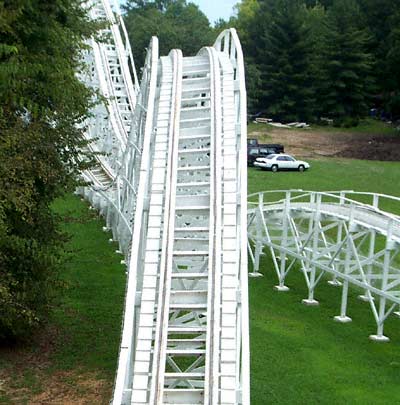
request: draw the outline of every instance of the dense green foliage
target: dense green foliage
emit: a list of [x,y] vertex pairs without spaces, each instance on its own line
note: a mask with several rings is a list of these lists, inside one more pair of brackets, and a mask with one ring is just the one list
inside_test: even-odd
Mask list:
[[76,78],[83,41],[95,28],[88,20],[79,0],[13,0],[0,2],[0,339],[28,335],[31,329],[44,319],[58,283],[58,251],[63,239],[58,229],[58,220],[49,207],[52,201],[58,196],[73,189],[79,171],[83,167],[78,158],[78,152],[83,143],[82,122],[87,113],[92,94]]
[[202,46],[210,45],[214,38],[213,31],[207,18],[199,9],[198,6],[185,0],[161,0],[157,1],[129,0],[126,6],[126,10],[125,21],[133,51],[135,62],[138,67],[143,67],[145,56],[145,50],[149,43],[151,36],[155,35],[159,38],[160,44],[160,55],[167,55],[171,49],[177,48],[182,49],[184,56],[190,56],[195,55]]
[[[303,120],[327,117],[335,119],[339,123],[355,124],[359,118],[368,114],[370,108],[375,107],[386,111],[388,116],[396,118],[400,117],[400,93],[399,72],[400,36],[399,32],[400,14],[400,0],[333,0],[327,1],[305,0],[243,0],[237,7],[237,16],[228,22],[237,27],[243,44],[247,63],[247,79],[251,110],[264,112],[274,118],[286,120],[298,119]],[[254,75],[256,84],[252,84]]]
[[194,55],[203,45],[209,45],[221,30],[232,26],[237,28],[244,47],[250,112],[261,112],[265,115],[282,121],[303,120],[316,121],[323,117],[334,119],[337,125],[351,126],[357,124],[360,118],[367,115],[372,107],[387,118],[398,119],[400,115],[400,0],[243,0],[236,5],[236,16],[227,21],[219,20],[212,29],[207,19],[197,6],[188,0],[127,0],[125,18],[137,66],[142,67],[144,60],[145,50],[152,34],[160,38],[160,54],[165,55],[173,48],[181,48],[185,55]]
[[300,7],[300,2],[296,0],[279,0],[275,2],[261,4],[260,11],[257,15],[257,26],[261,33],[261,43],[256,48],[256,59],[258,63],[262,81],[261,100],[262,105],[268,106],[267,110],[270,115],[280,119],[291,121],[311,118],[313,101],[313,90],[310,63],[311,50],[308,40],[308,29],[303,22],[305,12]]

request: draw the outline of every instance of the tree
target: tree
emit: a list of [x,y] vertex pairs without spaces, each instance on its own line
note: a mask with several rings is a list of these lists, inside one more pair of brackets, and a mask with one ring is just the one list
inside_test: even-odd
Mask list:
[[173,2],[166,8],[165,17],[175,29],[175,34],[174,43],[170,48],[180,48],[186,56],[195,55],[202,46],[211,45],[213,40],[213,30],[211,29],[209,21],[205,15],[199,10],[198,6],[192,3],[188,3],[184,0],[178,0]]
[[328,34],[324,57],[326,61],[324,65],[325,85],[321,90],[321,96],[320,100],[325,114],[342,122],[347,116],[356,119],[366,115],[368,111],[368,99],[372,90],[371,70],[372,66],[372,55],[367,51],[370,38],[366,30],[362,27],[360,11],[357,3],[353,0],[335,0],[332,8],[328,10]]
[[247,51],[253,56],[256,54],[254,50],[257,45],[253,40],[257,31],[257,27],[254,23],[257,16],[260,10],[260,3],[256,0],[243,0],[242,2],[235,5],[236,14],[237,14],[236,21],[236,26],[242,42]]
[[305,0],[304,3],[306,6],[312,8],[320,6],[326,9],[332,6],[333,0]]
[[386,106],[392,117],[399,118],[400,116],[400,12],[396,12],[390,20],[391,32],[388,38],[388,50],[385,56],[386,63],[387,79],[385,83],[386,99]]
[[399,98],[400,88],[400,84],[395,75],[398,75],[398,60],[396,56],[398,45],[398,32],[400,20],[399,12],[400,6],[400,0],[359,0],[360,7],[363,13],[365,19],[365,23],[371,33],[372,39],[370,46],[370,50],[374,55],[376,62],[374,72],[374,77],[376,81],[378,90],[377,99],[382,99],[383,103],[380,107],[384,108],[393,118],[400,118],[400,102]]
[[231,18],[229,25],[237,28],[244,52],[245,59],[246,81],[248,100],[248,110],[252,112],[258,111],[260,102],[262,85],[261,77],[261,73],[256,61],[257,51],[259,44],[258,38],[260,33],[258,25],[257,16],[260,10],[260,3],[256,0],[244,0],[240,3],[236,4],[235,8],[236,12],[236,17]]
[[236,21],[232,21],[238,29],[243,45],[246,63],[249,103],[253,111],[265,111],[274,117],[289,118],[332,116],[340,123],[347,117],[354,117],[353,124],[360,117],[365,116],[372,105],[384,108],[395,118],[400,116],[400,87],[398,65],[400,16],[399,18],[400,0],[244,0],[236,6],[237,13]]
[[92,94],[76,77],[76,72],[80,67],[80,53],[84,46],[83,40],[94,32],[96,26],[88,20],[79,0],[55,0],[51,2],[44,0],[15,0],[0,2],[0,206],[0,339],[11,338],[27,335],[32,329],[45,319],[57,287],[60,264],[59,254],[63,239],[58,226],[58,219],[49,208],[54,199],[75,188],[78,174],[85,165],[79,158],[81,148],[84,144],[82,123],[87,115]]
[[329,32],[327,25],[327,15],[325,7],[317,3],[315,6],[308,8],[305,14],[305,24],[308,30],[310,40],[309,44],[310,48],[310,73],[313,79],[313,86],[315,97],[315,102],[313,107],[314,115],[319,118],[323,112],[322,108],[323,104],[321,98],[323,91],[327,84],[327,78],[324,72],[324,68],[326,61],[326,49]]
[[145,58],[146,49],[152,35],[159,36],[160,46],[160,55],[167,55],[172,48],[181,48],[185,56],[194,55],[202,46],[209,45],[214,38],[213,31],[206,16],[200,11],[198,7],[192,3],[187,3],[186,0],[172,0],[168,1],[131,1],[126,8],[125,21],[132,46],[134,56],[137,66],[143,66]]
[[262,85],[262,108],[273,118],[286,121],[299,120],[308,120],[312,119],[314,98],[310,65],[310,50],[309,33],[304,21],[305,10],[300,1],[292,0],[272,0],[261,4],[260,12],[257,17],[261,32],[261,41],[259,41],[255,61],[261,73]]

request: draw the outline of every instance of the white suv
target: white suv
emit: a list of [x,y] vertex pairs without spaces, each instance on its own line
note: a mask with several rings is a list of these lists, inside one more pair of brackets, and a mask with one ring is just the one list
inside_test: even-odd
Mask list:
[[310,164],[304,161],[298,160],[291,156],[286,154],[272,154],[265,157],[261,157],[256,159],[253,165],[262,169],[268,169],[276,173],[279,170],[297,170],[302,172],[310,168]]

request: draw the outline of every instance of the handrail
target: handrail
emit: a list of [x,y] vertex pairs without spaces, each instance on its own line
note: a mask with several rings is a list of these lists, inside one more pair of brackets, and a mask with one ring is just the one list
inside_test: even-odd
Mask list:
[[288,192],[293,192],[316,193],[321,193],[336,194],[340,193],[360,195],[367,195],[376,196],[389,199],[395,200],[400,202],[400,197],[384,194],[382,193],[366,192],[350,190],[344,190],[322,191],[309,190],[297,189],[290,189],[288,190],[268,190],[260,192],[256,192],[248,195],[249,199],[260,194],[284,193]]
[[172,85],[172,96],[171,117],[169,123],[169,142],[168,147],[169,157],[168,157],[165,186],[165,192],[166,196],[163,216],[162,245],[160,260],[159,295],[155,335],[155,344],[153,350],[153,358],[151,388],[150,399],[149,403],[161,403],[163,398],[164,378],[164,373],[168,336],[168,332],[165,328],[165,324],[168,323],[170,294],[171,286],[171,276],[173,265],[174,231],[176,203],[177,168],[180,122],[180,110],[182,94],[182,80],[183,56],[181,50],[172,50],[169,55],[172,61],[173,80]]
[[[377,193],[368,192],[344,191],[307,191],[299,189],[295,189],[291,190],[271,190],[254,193],[248,196],[249,200],[253,197],[258,196],[258,201],[248,201],[249,206],[259,205],[260,195],[264,196],[266,194],[277,194],[281,193],[286,195],[283,198],[272,201],[266,201],[262,198],[263,205],[268,206],[282,203],[283,204],[289,196],[291,202],[313,195],[319,195],[339,200],[341,205],[345,205],[345,203],[352,204],[365,209],[371,210],[377,213],[391,217],[396,221],[400,221],[400,215],[383,209],[379,208],[379,203],[380,199],[384,198],[395,201],[400,203],[400,197]],[[372,196],[373,200],[371,205],[363,202],[346,197],[348,194]],[[293,193],[303,193],[298,195],[292,196]],[[400,205],[399,210],[400,212]]]
[[[235,29],[231,28],[222,32],[215,41],[214,48],[228,56],[231,61],[234,71],[234,79],[236,87],[235,94],[236,122],[238,127],[236,130],[241,136],[240,152],[238,155],[238,190],[242,190],[240,198],[240,212],[238,220],[241,234],[245,236],[247,228],[247,197],[244,190],[247,190],[247,160],[245,152],[247,148],[247,100],[245,79],[244,58],[241,44]],[[248,281],[247,270],[248,266],[247,245],[247,239],[242,236],[240,250],[240,270],[241,304],[242,308],[240,321],[241,325],[241,333],[238,337],[241,341],[241,345],[240,380],[242,399],[242,404],[250,404],[250,361],[249,356],[250,350],[248,296]]]
[[152,37],[146,61],[146,67],[149,71],[148,78],[148,84],[147,107],[148,111],[144,131],[143,158],[141,162],[141,167],[138,185],[138,194],[140,197],[137,202],[135,215],[136,221],[132,237],[132,244],[128,269],[128,276],[124,318],[117,372],[112,403],[116,405],[122,403],[123,394],[126,382],[131,378],[131,352],[134,348],[135,303],[136,299],[137,281],[137,274],[140,263],[141,234],[142,230],[143,213],[145,206],[145,198],[149,172],[150,168],[150,150],[151,136],[153,132],[153,122],[154,104],[157,83],[159,46],[157,37]]

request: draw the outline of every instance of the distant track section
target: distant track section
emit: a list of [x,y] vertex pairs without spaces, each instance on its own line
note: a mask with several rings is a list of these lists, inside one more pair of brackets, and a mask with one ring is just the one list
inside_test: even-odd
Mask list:
[[87,123],[89,147],[96,155],[96,166],[82,175],[91,185],[80,191],[106,217],[107,223],[125,256],[128,278],[122,336],[112,404],[249,404],[249,358],[246,225],[247,216],[246,113],[246,96],[242,50],[235,29],[226,30],[218,38],[214,46],[202,48],[196,56],[184,57],[180,50],[172,50],[166,57],[158,57],[158,39],[153,37],[150,43],[139,89],[124,26],[116,3],[112,8],[107,0],[90,0],[92,18],[106,20],[110,26],[99,35],[103,42],[93,40],[84,56],[88,70],[80,76],[108,101],[96,105]]
[[88,85],[95,90],[100,97],[92,101],[96,103],[92,110],[92,114],[85,124],[87,128],[86,138],[89,142],[87,148],[93,153],[96,162],[95,166],[83,173],[83,178],[92,185],[79,190],[106,218],[107,226],[113,233],[113,239],[119,241],[121,249],[127,256],[132,232],[133,215],[136,197],[137,173],[141,158],[143,135],[137,125],[143,112],[135,109],[139,95],[138,81],[129,43],[117,1],[113,1],[113,7],[108,0],[89,0],[86,5],[93,20],[103,21],[107,27],[98,33],[99,40],[91,39],[83,56],[86,68],[79,76]]
[[351,322],[347,308],[349,285],[358,288],[362,294],[360,298],[369,303],[377,326],[377,333],[369,337],[373,340],[380,341],[390,340],[383,334],[385,320],[392,314],[399,316],[400,294],[400,198],[392,196],[370,193],[359,193],[352,191],[326,192],[317,192],[298,190],[260,192],[249,196],[248,226],[249,250],[254,267],[253,276],[259,275],[260,256],[265,248],[269,250],[278,279],[277,291],[288,291],[286,281],[290,272],[297,268],[303,273],[308,290],[308,296],[302,302],[307,305],[319,305],[315,298],[316,288],[325,275],[331,275],[330,285],[342,287],[342,296],[339,315],[334,318],[337,322]]

